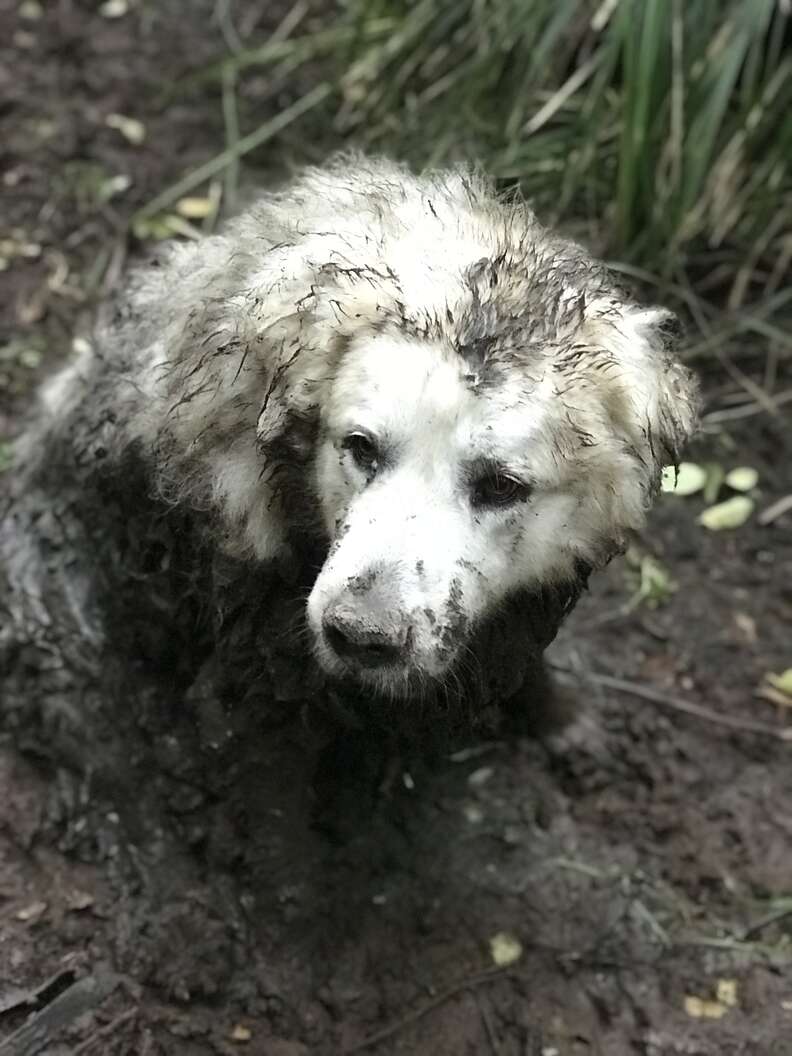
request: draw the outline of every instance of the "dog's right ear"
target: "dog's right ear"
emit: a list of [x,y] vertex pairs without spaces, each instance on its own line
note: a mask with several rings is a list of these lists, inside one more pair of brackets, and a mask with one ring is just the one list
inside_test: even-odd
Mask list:
[[[315,268],[300,242],[262,249],[261,232],[250,213],[238,219],[229,233],[167,250],[157,264],[139,269],[131,278],[126,299],[130,318],[118,321],[106,339],[125,346],[140,364],[134,368],[137,408],[129,431],[147,449],[157,488],[166,500],[209,510],[220,523],[218,534],[228,552],[267,561],[288,546],[290,531],[272,471],[288,457],[299,462],[311,444],[314,394],[309,379],[318,379],[313,293]],[[141,332],[150,340],[140,349]]]

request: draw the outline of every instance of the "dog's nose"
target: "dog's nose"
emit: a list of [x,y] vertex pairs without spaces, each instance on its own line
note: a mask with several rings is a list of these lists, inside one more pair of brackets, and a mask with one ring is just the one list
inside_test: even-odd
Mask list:
[[407,651],[409,639],[409,625],[393,614],[376,611],[364,605],[337,602],[328,607],[323,616],[323,628],[328,644],[340,658],[365,667],[383,666],[402,660]]

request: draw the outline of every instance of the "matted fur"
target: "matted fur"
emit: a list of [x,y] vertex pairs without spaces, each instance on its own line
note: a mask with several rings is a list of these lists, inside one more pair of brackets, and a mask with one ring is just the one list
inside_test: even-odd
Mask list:
[[[353,669],[356,679],[405,693],[419,681],[445,678],[482,622],[507,610],[514,598],[567,587],[571,604],[587,572],[604,564],[644,520],[665,465],[673,464],[696,422],[696,385],[674,354],[677,329],[669,311],[636,305],[583,249],[543,228],[523,201],[499,197],[482,174],[464,167],[417,176],[389,161],[347,155],[303,174],[283,190],[266,194],[216,236],[171,247],[133,274],[112,320],[96,335],[95,348],[50,383],[43,397],[53,416],[62,421],[87,400],[97,404],[93,425],[69,441],[111,465],[132,448],[141,454],[155,492],[179,507],[210,511],[217,548],[246,563],[287,561],[306,544],[327,555],[308,598],[308,620],[320,665],[336,675],[350,671],[329,646],[322,625],[329,606],[365,596],[368,607],[410,629],[405,662],[375,672]],[[527,498],[505,510],[476,510],[465,488],[478,465],[501,465],[526,483]],[[382,440],[384,454],[375,474],[362,474],[345,453],[345,438],[360,428]]]

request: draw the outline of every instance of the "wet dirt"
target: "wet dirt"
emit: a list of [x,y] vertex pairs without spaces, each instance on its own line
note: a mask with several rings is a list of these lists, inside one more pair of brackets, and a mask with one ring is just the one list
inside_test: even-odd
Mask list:
[[[754,521],[734,532],[706,533],[695,522],[701,499],[664,498],[641,546],[665,565],[677,587],[658,608],[628,607],[632,590],[620,561],[593,582],[549,653],[575,712],[567,729],[490,740],[432,762],[401,759],[369,806],[356,802],[364,759],[359,752],[331,761],[335,774],[348,769],[349,824],[340,833],[310,826],[303,801],[308,784],[298,745],[273,751],[266,735],[241,747],[234,765],[245,779],[209,789],[179,778],[178,762],[202,718],[161,716],[155,732],[130,730],[127,750],[139,760],[139,788],[100,787],[17,729],[0,733],[0,1054],[171,1056],[408,1053],[417,1056],[790,1056],[792,1043],[792,742],[777,737],[792,715],[756,694],[766,674],[792,665],[792,522],[789,513],[764,528]],[[86,327],[95,302],[123,265],[129,213],[188,167],[221,149],[223,131],[217,93],[206,87],[163,103],[161,70],[190,71],[222,53],[212,4],[144,5],[113,21],[97,15],[94,5],[61,2],[32,21],[1,0],[3,220],[16,244],[41,247],[14,257],[1,275],[4,352],[0,433],[13,435],[33,383]],[[760,509],[792,490],[790,423],[759,415],[700,440],[695,455],[760,470]],[[84,200],[64,175],[74,161],[133,176],[129,191],[111,204]],[[146,144],[135,148],[103,123],[111,111],[136,116],[147,125]],[[613,677],[667,696],[658,704],[596,680]],[[513,963],[496,966],[492,941],[500,934],[512,940]],[[676,698],[706,707],[715,717],[691,716],[672,706]],[[757,722],[764,732],[729,727],[717,719]],[[264,38],[272,11],[250,31]]]

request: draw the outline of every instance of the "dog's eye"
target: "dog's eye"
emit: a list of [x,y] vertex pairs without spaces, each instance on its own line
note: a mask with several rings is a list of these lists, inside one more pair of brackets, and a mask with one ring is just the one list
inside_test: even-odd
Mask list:
[[505,507],[528,498],[532,489],[528,484],[506,473],[494,470],[483,475],[474,481],[472,489],[472,500],[475,507]]
[[369,472],[376,469],[379,461],[379,451],[375,442],[371,437],[363,433],[355,432],[345,437],[342,443],[343,448],[349,451],[356,464],[362,469]]

